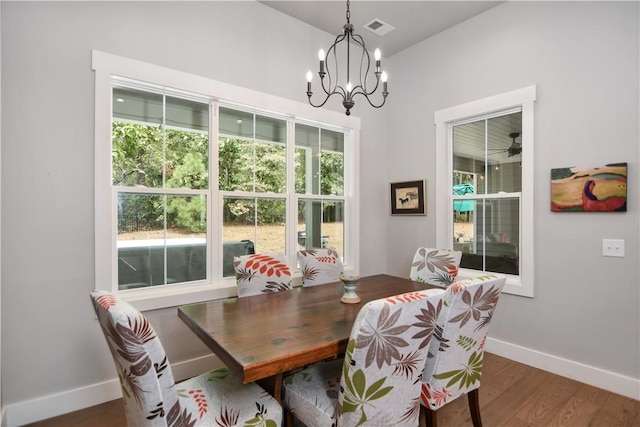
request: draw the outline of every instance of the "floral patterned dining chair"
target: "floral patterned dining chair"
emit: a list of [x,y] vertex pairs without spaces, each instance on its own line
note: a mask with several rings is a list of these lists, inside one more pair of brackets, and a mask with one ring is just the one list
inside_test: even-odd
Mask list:
[[491,321],[506,278],[491,275],[469,280],[458,281],[447,288],[445,296],[445,308],[440,312],[437,322],[438,331],[431,342],[429,354],[422,378],[421,413],[421,425],[436,427],[437,423],[436,411],[446,404],[463,395],[467,394],[471,414],[474,427],[481,427],[481,421],[478,395],[481,376],[485,342]]
[[412,280],[430,284],[436,286],[445,287],[454,282],[457,276],[463,252],[452,250],[419,247],[415,254],[411,265],[410,278]]
[[336,249],[331,247],[322,249],[311,249],[298,251],[297,256],[301,271],[302,276],[303,286],[306,287],[336,282],[340,280],[340,276],[344,268],[341,260]]
[[334,426],[414,426],[419,424],[421,377],[438,314],[442,308],[445,291],[441,289],[431,289],[375,300],[364,305],[358,313],[350,335],[344,359],[317,363],[285,378],[283,384],[286,426],[292,427],[295,417],[307,427]]
[[226,368],[216,369],[176,384],[164,349],[156,333],[146,318],[137,310],[114,294],[106,291],[95,291],[91,293],[92,303],[113,358],[120,382],[128,427],[137,426],[151,427],[160,426],[229,426],[233,425],[279,427],[282,421],[282,406],[257,384],[245,384]]
[[254,254],[236,257],[234,259],[234,267],[236,274],[238,293],[238,297],[242,297],[284,291],[292,289],[292,275],[284,254]]

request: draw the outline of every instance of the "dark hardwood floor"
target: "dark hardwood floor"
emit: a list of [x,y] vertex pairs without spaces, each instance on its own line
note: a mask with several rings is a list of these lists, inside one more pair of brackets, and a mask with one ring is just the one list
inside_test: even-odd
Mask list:
[[[482,420],[485,427],[501,426],[526,427],[543,427],[554,426],[577,427],[640,427],[640,402],[635,400],[534,368],[489,353],[485,353],[480,400]],[[109,427],[126,425],[122,400],[118,399],[113,401],[28,425],[40,427]],[[472,427],[466,398],[459,398],[438,410],[438,426],[443,427]]]

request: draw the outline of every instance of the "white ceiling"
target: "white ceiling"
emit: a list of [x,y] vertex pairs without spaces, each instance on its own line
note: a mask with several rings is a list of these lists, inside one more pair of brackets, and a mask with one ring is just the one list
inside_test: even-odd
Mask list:
[[[350,7],[350,20],[354,27],[354,32],[361,35],[364,39],[368,50],[380,49],[383,56],[387,58],[446,29],[456,25],[504,2],[502,1],[377,1],[352,0]],[[342,28],[346,21],[346,1],[325,0],[321,1],[277,1],[265,0],[260,2],[283,13],[336,36],[343,32]],[[396,28],[382,37],[373,33],[363,27],[376,18]]]

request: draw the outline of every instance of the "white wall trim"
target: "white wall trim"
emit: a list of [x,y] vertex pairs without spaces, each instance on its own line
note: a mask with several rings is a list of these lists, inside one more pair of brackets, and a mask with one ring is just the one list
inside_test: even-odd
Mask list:
[[492,338],[487,338],[485,346],[486,351],[506,358],[568,378],[640,401],[640,379],[625,376],[588,365],[541,352]]
[[[540,369],[634,399],[640,400],[640,380],[604,370],[492,338],[488,338],[485,345],[485,351]],[[6,406],[3,410],[2,427],[15,427],[53,417],[110,401],[122,397],[119,381],[115,378],[107,381]],[[200,374],[216,367],[223,366],[221,362],[212,354],[177,363],[172,364],[174,378],[178,381]]]
[[[122,397],[121,388],[118,378],[37,398],[30,400],[8,405],[3,410],[3,427],[16,427],[54,417],[114,400]],[[221,366],[223,364],[212,354],[170,365],[176,381],[180,381]]]

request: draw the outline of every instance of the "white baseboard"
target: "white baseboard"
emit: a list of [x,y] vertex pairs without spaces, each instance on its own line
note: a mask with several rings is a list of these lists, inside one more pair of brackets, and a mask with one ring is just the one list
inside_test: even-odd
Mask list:
[[[638,400],[640,400],[640,380],[607,371],[495,339],[488,338],[485,344],[485,351],[537,368]],[[5,406],[2,410],[2,427],[16,427],[107,402],[121,397],[120,383],[116,378],[108,381],[39,398]],[[173,364],[172,369],[176,382],[221,366],[221,362],[213,354]]]
[[[119,379],[115,378],[111,380],[26,401],[8,405],[3,410],[2,427],[16,427],[86,408],[117,399],[122,397]],[[180,381],[221,366],[221,363],[213,354],[185,361],[171,364],[173,374],[176,381]]]
[[491,338],[487,338],[485,345],[486,351],[515,361],[590,385],[640,401],[640,379],[636,379],[559,357]]

